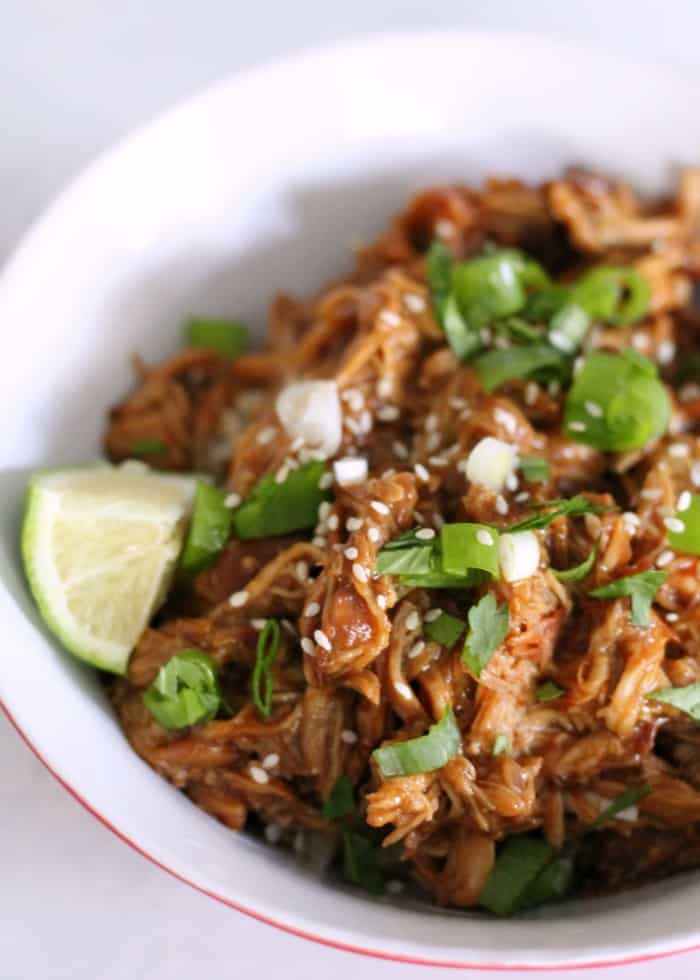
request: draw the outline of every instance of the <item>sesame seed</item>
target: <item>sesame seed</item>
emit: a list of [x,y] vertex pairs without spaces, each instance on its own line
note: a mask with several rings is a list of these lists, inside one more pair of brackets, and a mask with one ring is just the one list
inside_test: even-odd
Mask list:
[[337,514],[334,513],[329,516],[327,523],[327,526],[330,531],[334,531],[338,529],[339,523],[339,518]]
[[479,331],[481,340],[484,346],[489,346],[492,341],[492,333],[490,329],[485,327]]
[[264,769],[271,769],[278,765],[280,761],[280,757],[278,753],[273,752],[265,756],[262,761],[261,764]]
[[424,312],[427,308],[426,300],[420,295],[413,293],[405,293],[402,298],[404,303],[410,312],[418,314]]
[[386,405],[379,409],[376,414],[378,419],[381,421],[388,422],[394,421],[398,419],[400,415],[400,411],[398,407],[393,405]]
[[274,845],[278,843],[281,839],[283,831],[279,825],[271,823],[265,827],[264,836],[269,843]]
[[241,496],[236,493],[230,493],[225,497],[224,501],[224,505],[228,508],[232,509],[238,507],[241,502]]
[[360,582],[364,584],[368,581],[368,573],[364,566],[359,563],[355,562],[352,567],[352,572],[354,577]]
[[510,340],[506,337],[502,336],[497,336],[494,341],[494,347],[499,350],[507,350],[511,348],[511,344]]
[[373,500],[370,504],[371,508],[376,512],[382,515],[388,515],[391,513],[390,509],[386,504],[382,502],[377,500]]
[[357,547],[352,546],[345,549],[344,553],[345,557],[350,560],[354,560],[358,558],[359,553]]
[[421,639],[416,642],[410,649],[407,654],[407,657],[410,659],[414,658],[418,656],[422,653],[425,648],[425,641]]
[[530,495],[529,491],[525,490],[518,493],[514,498],[515,502],[522,503],[527,501],[530,499]]
[[508,503],[504,497],[499,493],[496,498],[495,505],[495,509],[498,514],[502,515],[506,515],[509,511],[509,507]]
[[663,490],[661,488],[653,487],[643,488],[640,492],[640,497],[646,500],[657,500],[661,498],[663,494]]
[[359,415],[358,423],[362,433],[366,434],[372,431],[373,421],[371,413],[367,410],[365,410]]
[[495,421],[502,425],[511,436],[516,432],[517,424],[515,417],[510,413],[498,406],[493,412]]
[[421,619],[418,612],[413,609],[406,618],[405,624],[407,629],[411,631],[414,631],[420,628],[421,623]]
[[319,504],[318,509],[318,517],[319,521],[325,521],[330,514],[332,508],[330,502],[324,501]]
[[426,612],[424,616],[424,622],[431,623],[438,619],[442,614],[442,608],[433,607]]
[[313,641],[309,637],[305,637],[301,639],[301,647],[304,653],[308,655],[313,655],[315,649]]
[[540,390],[539,385],[535,382],[528,382],[525,388],[524,399],[526,405],[531,406],[535,404],[539,396]]
[[229,599],[229,604],[234,608],[239,608],[245,605],[249,598],[249,594],[245,589],[232,594]]
[[639,331],[632,334],[632,345],[639,350],[644,350],[648,349],[650,342],[648,335]]
[[548,393],[551,397],[556,397],[560,393],[561,389],[561,384],[558,380],[553,380],[549,382],[547,387]]
[[467,408],[468,408],[468,403],[465,398],[457,397],[452,397],[449,401],[449,406],[455,411],[459,412]]
[[313,634],[314,639],[316,643],[327,651],[330,651],[332,648],[331,643],[327,635],[320,629],[316,629]]
[[436,414],[432,413],[427,415],[425,419],[424,426],[426,432],[431,432],[436,430],[439,424],[439,420]]
[[276,483],[280,484],[284,483],[287,478],[289,474],[289,469],[286,465],[282,465],[277,471],[274,478]]
[[505,486],[510,492],[514,492],[518,489],[519,483],[517,476],[513,473],[509,473],[506,477],[505,482]]
[[324,472],[319,480],[319,489],[323,490],[328,489],[332,486],[333,482],[333,476],[332,472],[328,471]]
[[298,561],[295,566],[295,570],[296,576],[301,582],[305,581],[308,577],[309,572],[309,568],[308,563],[302,561]]
[[689,402],[700,398],[700,385],[692,382],[686,384],[679,390],[678,395],[680,402]]
[[349,417],[344,420],[345,424],[352,434],[358,436],[362,434],[361,427],[359,420]]
[[381,535],[379,529],[373,526],[368,528],[367,535],[369,540],[375,543],[380,540]]
[[376,598],[377,605],[380,609],[384,610],[386,608],[387,602],[386,596],[380,593]]
[[263,618],[255,618],[250,620],[251,624],[256,631],[260,631],[266,627],[267,620]]
[[393,392],[393,383],[390,377],[384,377],[379,380],[376,387],[377,395],[381,398],[389,398]]
[[269,444],[275,437],[277,430],[273,427],[265,427],[259,431],[256,437],[256,442],[261,445]]
[[353,731],[349,729],[344,729],[341,733],[341,739],[345,744],[352,745],[357,743],[358,739],[358,735]]
[[687,456],[691,453],[688,445],[683,443],[673,443],[668,450],[669,455],[675,458],[682,458]]
[[379,319],[387,326],[392,327],[396,327],[400,326],[402,321],[400,315],[393,311],[389,310],[382,310],[379,315]]
[[414,471],[416,475],[421,481],[426,482],[430,480],[430,475],[428,471],[424,465],[420,463],[416,463],[414,466]]
[[584,367],[585,360],[581,355],[574,360],[573,369],[573,374],[575,378]]
[[404,697],[409,698],[413,697],[413,692],[411,688],[407,683],[399,681],[395,683],[394,687],[396,692],[400,694]]
[[303,436],[297,436],[290,445],[290,452],[296,452],[301,449],[304,444],[304,440]]
[[320,611],[320,605],[317,601],[312,601],[305,609],[303,615],[306,617],[312,617],[317,615]]
[[656,359],[659,364],[663,365],[667,365],[674,359],[676,352],[676,346],[674,342],[670,340],[664,340],[657,346],[656,353]]
[[420,540],[430,540],[435,537],[435,533],[434,529],[430,528],[422,528],[416,532],[415,537]]
[[385,469],[381,475],[382,479],[387,479],[392,477],[396,474],[396,470],[393,468]]
[[700,485],[700,463],[695,462],[690,469],[690,477],[692,482],[694,486],[699,487]]
[[603,417],[604,411],[601,405],[595,401],[585,400],[584,405],[585,410],[591,417],[598,418]]
[[673,533],[683,533],[685,530],[685,523],[677,517],[666,517],[663,522],[666,528]]
[[680,512],[686,511],[691,506],[692,498],[690,491],[684,489],[679,496],[677,503],[677,510]]
[[254,781],[259,784],[265,784],[269,782],[269,775],[264,769],[259,766],[252,765],[249,770],[251,776]]
[[669,564],[674,560],[675,556],[674,552],[670,550],[666,549],[659,554],[656,560],[655,564],[659,567],[664,567]]
[[320,548],[324,548],[327,544],[327,540],[325,536],[316,533],[312,539],[311,543],[316,547]]
[[454,223],[450,219],[442,218],[436,221],[434,225],[434,230],[437,236],[443,238],[451,238],[456,234],[457,229]]
[[435,526],[439,531],[445,523],[443,516],[439,513],[435,512],[433,515],[432,519]]
[[364,523],[364,519],[357,517],[350,517],[346,520],[345,525],[346,529],[351,532],[356,531],[361,529]]
[[392,879],[386,882],[386,890],[388,894],[393,895],[397,895],[403,892],[405,887],[404,882],[399,879]]
[[678,613],[674,612],[668,612],[665,617],[667,622],[677,622],[680,618]]
[[429,457],[428,461],[431,466],[440,467],[448,465],[449,461],[445,458],[441,456],[434,455]]
[[342,400],[346,402],[351,409],[351,410],[359,412],[364,406],[364,396],[360,390],[350,388],[344,391],[341,396]]
[[440,447],[441,441],[441,435],[437,432],[433,432],[428,435],[426,441],[426,449],[428,452],[432,452],[436,450]]
[[569,423],[568,428],[573,432],[582,432],[586,431],[586,423],[582,421],[576,421],[576,420]]
[[484,528],[480,528],[476,533],[476,540],[481,544],[485,546],[491,546],[494,544],[494,540],[491,534]]
[[395,455],[401,459],[407,458],[409,454],[409,450],[403,442],[398,440],[393,442],[392,449]]

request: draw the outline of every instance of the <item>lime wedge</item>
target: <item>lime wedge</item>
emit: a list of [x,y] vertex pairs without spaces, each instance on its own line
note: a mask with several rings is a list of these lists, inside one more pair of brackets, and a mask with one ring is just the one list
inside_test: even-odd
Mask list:
[[182,543],[194,487],[194,479],[155,473],[140,463],[126,463],[119,467],[104,465],[38,472],[29,483],[22,534],[22,553],[29,585],[46,624],[72,654],[103,669],[124,674],[131,651],[169,589]]

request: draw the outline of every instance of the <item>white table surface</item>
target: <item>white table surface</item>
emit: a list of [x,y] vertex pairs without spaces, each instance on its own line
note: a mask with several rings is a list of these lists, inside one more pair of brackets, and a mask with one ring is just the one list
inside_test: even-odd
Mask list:
[[[569,0],[356,0],[345,4],[327,0],[3,0],[0,6],[0,261],[62,183],[98,151],[178,99],[241,67],[313,44],[369,32],[455,26],[543,32],[675,64],[685,71],[695,70],[700,39],[700,4],[695,0]],[[271,929],[222,906],[178,882],[136,854],[84,811],[47,773],[0,716],[0,980],[191,980],[206,977],[267,979],[280,971],[289,980],[348,980],[360,971],[364,980],[424,980],[438,971],[371,960],[308,943]],[[690,980],[700,975],[700,952],[644,965],[617,968],[612,975],[620,980]],[[600,970],[571,974],[528,972],[529,978],[602,977]]]

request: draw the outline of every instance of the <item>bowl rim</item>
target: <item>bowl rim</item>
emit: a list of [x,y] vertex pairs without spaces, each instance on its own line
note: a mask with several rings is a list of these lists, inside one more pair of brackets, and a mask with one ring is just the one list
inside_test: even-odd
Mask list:
[[[590,44],[533,33],[490,30],[417,29],[412,31],[363,33],[334,42],[305,46],[281,57],[270,57],[247,68],[227,74],[149,117],[84,163],[32,220],[0,266],[0,295],[15,266],[31,249],[44,228],[87,177],[92,177],[145,134],[170,123],[173,118],[203,103],[232,85],[254,82],[272,70],[279,72],[291,70],[317,58],[338,55],[349,57],[372,47],[398,47],[420,43],[517,44],[532,51],[551,50],[619,68],[653,70],[655,76],[699,86],[700,75],[675,66],[598,50]],[[552,963],[507,963],[443,959],[366,947],[310,931],[276,918],[257,908],[240,903],[196,881],[162,861],[113,823],[84,797],[34,743],[0,695],[0,708],[14,729],[41,764],[79,804],[117,837],[153,864],[189,886],[228,907],[289,934],[329,947],[388,961],[413,965],[492,972],[518,972],[578,970],[636,964],[700,950],[700,941],[654,951],[616,955],[608,958]]]

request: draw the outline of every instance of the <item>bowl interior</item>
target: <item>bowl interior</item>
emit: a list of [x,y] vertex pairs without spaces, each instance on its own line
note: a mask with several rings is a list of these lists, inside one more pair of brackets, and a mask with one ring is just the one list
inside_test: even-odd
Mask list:
[[215,87],[140,131],[95,164],[61,196],[23,242],[0,281],[0,317],[9,336],[11,372],[5,381],[7,413],[0,437],[0,568],[0,606],[9,640],[0,663],[0,696],[19,726],[53,770],[118,831],[163,866],[231,904],[316,938],[399,958],[467,965],[550,965],[600,962],[690,945],[700,937],[693,908],[700,897],[700,878],[689,874],[633,894],[590,902],[576,901],[508,923],[391,900],[378,901],[323,880],[289,856],[222,828],[155,775],[130,751],[108,709],[96,676],[54,647],[28,597],[17,556],[17,532],[27,466],[88,459],[97,455],[105,411],[131,384],[128,356],[134,352],[155,360],[177,347],[182,320],[191,312],[234,315],[261,329],[267,302],[278,288],[308,294],[351,266],[350,244],[375,234],[413,189],[443,180],[478,181],[488,174],[544,179],[572,163],[602,167],[648,190],[667,188],[676,166],[696,161],[700,124],[689,111],[700,91],[691,81],[536,39],[454,33],[409,36],[348,45],[263,68]]

